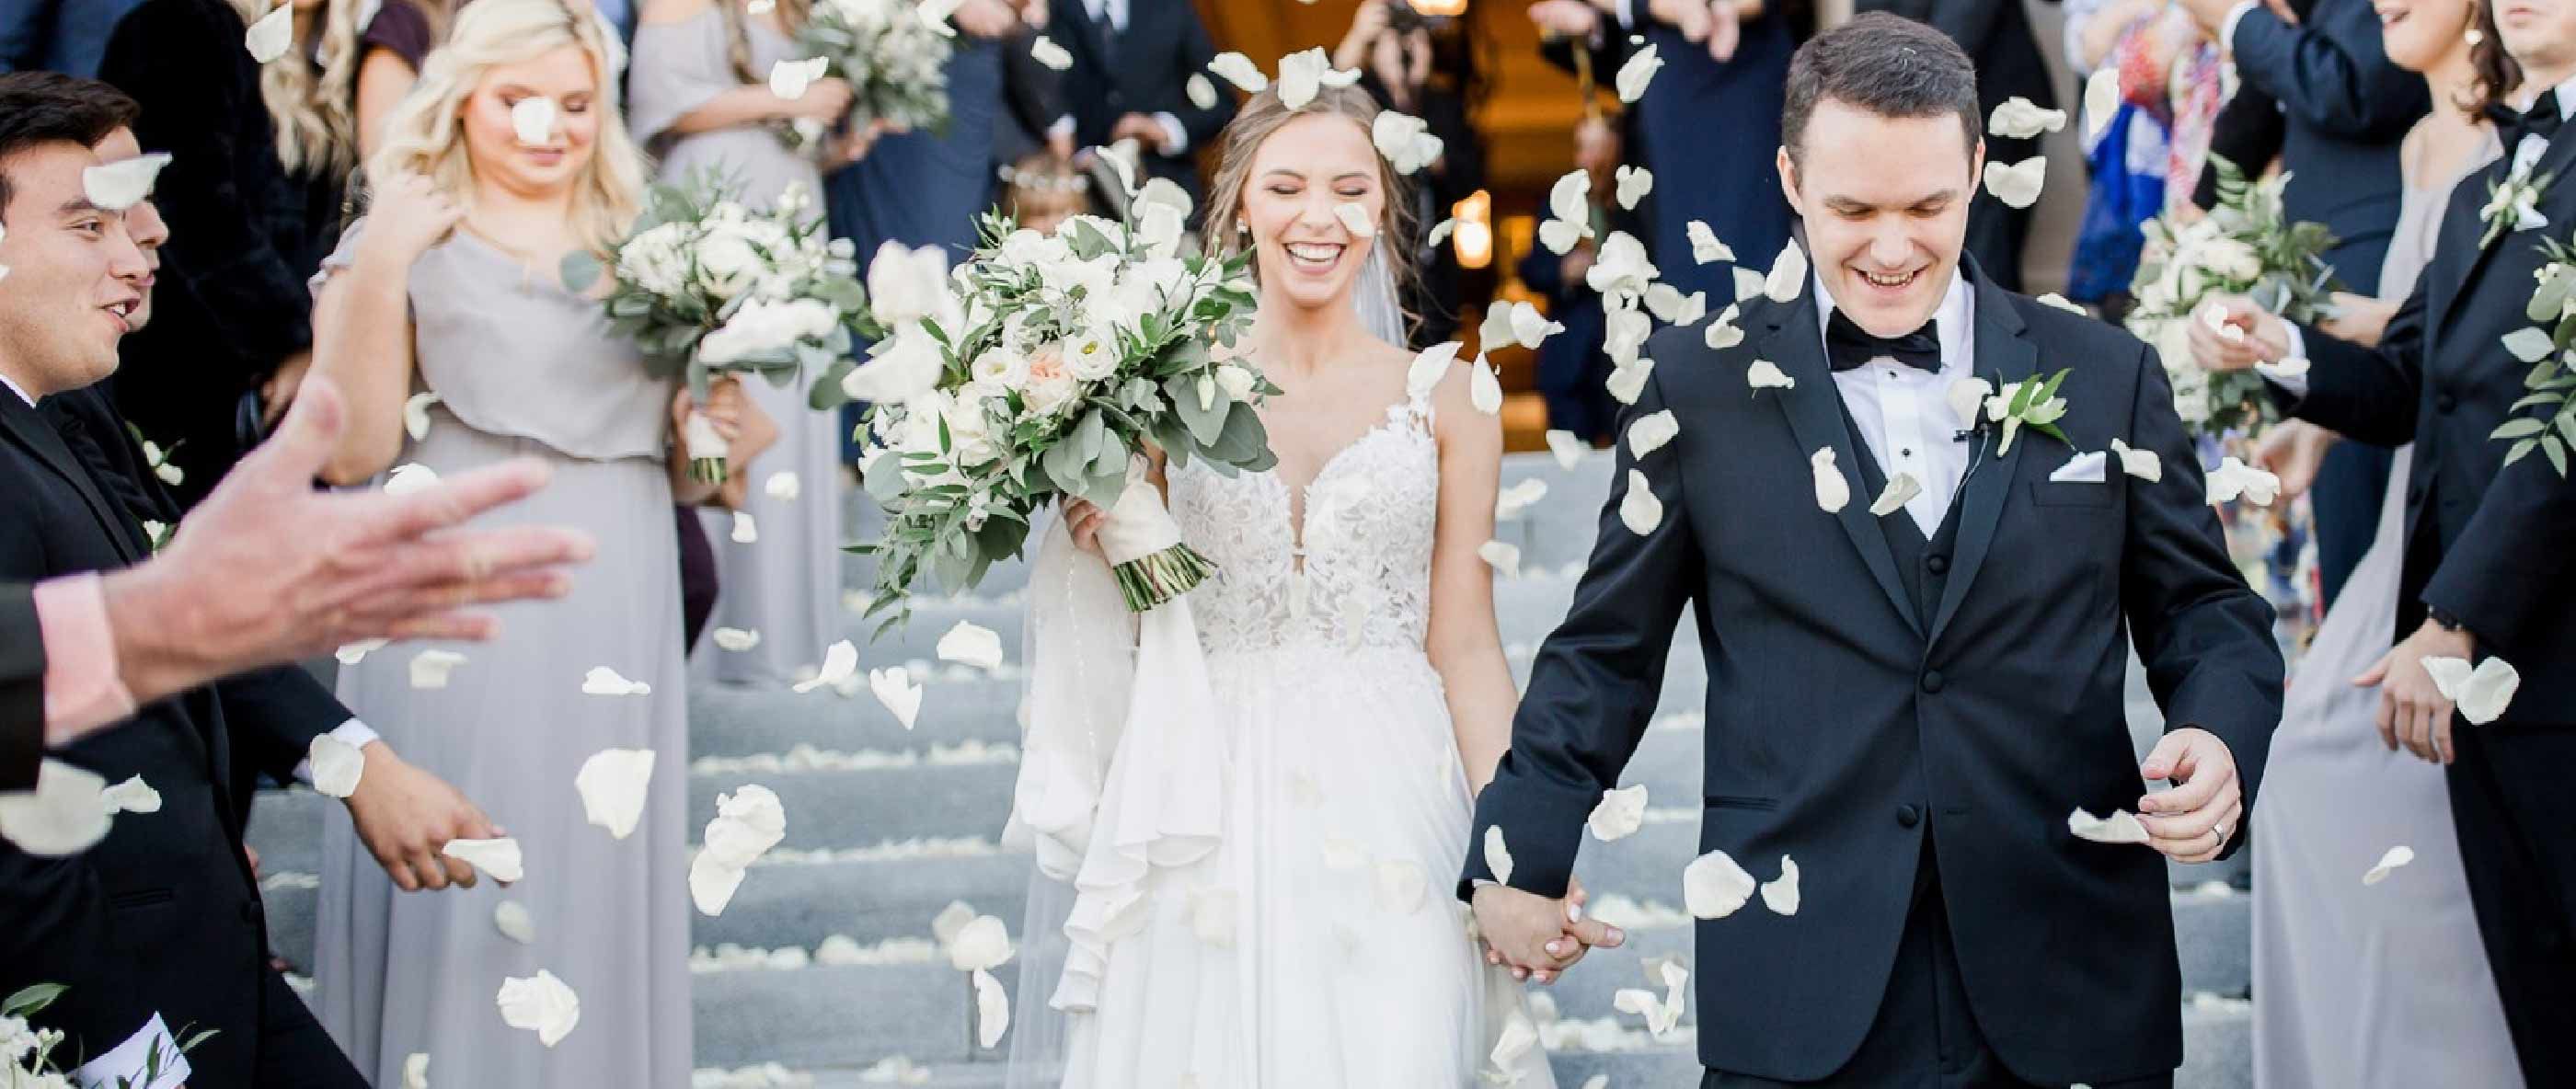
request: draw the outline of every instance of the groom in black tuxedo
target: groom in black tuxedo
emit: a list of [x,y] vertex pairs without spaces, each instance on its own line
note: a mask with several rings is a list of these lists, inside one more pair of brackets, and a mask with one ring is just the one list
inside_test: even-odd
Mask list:
[[[1781,916],[1760,900],[1699,923],[1696,998],[1705,1086],[2169,1086],[2181,1056],[2181,994],[2165,860],[2210,861],[2237,842],[2281,706],[2283,674],[2268,607],[2235,573],[2155,353],[2118,329],[2002,290],[1961,253],[1982,159],[1978,81],[1960,48],[1928,26],[1867,14],[1802,46],[1788,77],[1779,174],[1804,223],[1815,273],[1743,305],[1740,342],[1705,322],[1660,333],[1645,354],[1658,361],[1628,421],[1671,413],[1679,434],[1642,458],[1623,443],[1594,553],[1567,617],[1539,652],[1506,757],[1481,796],[1462,885],[1492,951],[1519,968],[1552,973],[1580,955],[1563,899],[1586,818],[1636,749],[1653,711],[1675,626],[1688,604],[1708,672],[1702,850],[1725,853],[1761,881],[1798,862],[1803,904]],[[2063,370],[2061,439],[2027,427],[1965,426],[1950,392],[1971,375],[2002,386]],[[2122,689],[2133,644],[2169,726],[2143,765],[2133,762]],[[2069,830],[2072,811],[2141,813],[2148,845],[2089,842]],[[1508,885],[1494,884],[1483,843],[1497,828],[1515,862]],[[2114,440],[2162,460],[2154,479],[2125,472]]]

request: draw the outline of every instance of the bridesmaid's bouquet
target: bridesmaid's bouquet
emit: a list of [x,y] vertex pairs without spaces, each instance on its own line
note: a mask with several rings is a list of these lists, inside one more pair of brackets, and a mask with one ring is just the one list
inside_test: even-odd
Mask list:
[[2216,207],[2186,224],[2163,216],[2144,223],[2145,245],[2132,289],[2137,303],[2126,320],[2130,330],[2159,349],[2183,422],[2194,434],[2238,431],[2250,436],[2279,419],[2260,374],[2251,371],[2214,374],[2195,366],[2188,346],[2189,326],[2202,302],[2212,295],[2247,295],[2256,305],[2287,320],[2306,323],[2331,315],[2327,298],[2334,285],[2332,268],[2321,257],[2338,241],[2322,223],[2287,221],[2281,200],[2288,173],[2252,182],[2229,159],[2212,155],[2218,179]]
[[[950,113],[945,67],[953,49],[953,30],[946,25],[944,12],[955,4],[906,0],[817,0],[795,39],[796,52],[805,58],[804,79],[836,76],[852,86],[853,102],[848,123],[856,127],[881,122],[898,129],[943,129]],[[811,154],[823,146],[828,129],[811,119],[797,119],[784,135],[791,149]]]
[[2504,463],[2510,465],[2538,449],[2563,479],[2568,473],[2570,446],[2576,446],[2576,362],[2576,249],[2552,239],[2541,243],[2548,261],[2534,273],[2537,285],[2527,308],[2527,318],[2535,324],[2504,336],[2502,346],[2518,360],[2533,367],[2524,380],[2529,393],[2512,406],[2514,413],[2550,405],[2546,413],[2510,418],[2491,434],[2492,439],[2511,441]]
[[[851,242],[826,238],[821,217],[809,215],[811,195],[791,184],[770,211],[755,211],[731,198],[732,186],[706,172],[679,185],[659,184],[649,190],[645,210],[606,261],[582,250],[565,257],[562,276],[570,289],[587,293],[605,272],[614,279],[603,305],[615,331],[636,341],[654,378],[683,377],[701,404],[718,374],[750,374],[785,388],[809,370],[819,374],[851,355],[853,326],[863,335],[864,289],[858,281]],[[727,445],[703,414],[693,413],[684,424],[694,480],[720,484],[726,480]]]
[[972,587],[994,561],[1020,554],[1035,511],[1057,496],[1081,497],[1113,513],[1102,540],[1129,609],[1143,612],[1191,589],[1214,569],[1184,542],[1141,473],[1139,454],[1151,442],[1176,466],[1199,458],[1227,472],[1266,469],[1276,463],[1254,404],[1276,390],[1247,359],[1217,357],[1248,327],[1255,303],[1245,256],[1180,255],[1187,200],[1173,187],[1149,186],[1139,200],[1137,226],[1078,215],[1047,236],[990,213],[981,221],[982,246],[968,262],[947,274],[939,251],[882,250],[869,269],[872,321],[892,330],[867,364],[826,375],[852,400],[871,400],[861,467],[865,488],[889,515],[880,538],[852,549],[878,560],[871,614],[900,605],[926,571],[951,591]]

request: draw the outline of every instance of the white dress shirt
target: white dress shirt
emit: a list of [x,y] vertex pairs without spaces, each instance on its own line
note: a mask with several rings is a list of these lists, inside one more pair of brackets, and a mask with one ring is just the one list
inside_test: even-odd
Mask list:
[[35,406],[35,401],[33,397],[26,393],[24,389],[4,374],[0,374],[0,386],[4,386],[22,401],[31,407]]
[[[1885,357],[1833,376],[1844,404],[1858,425],[1860,436],[1890,482],[1900,474],[1911,475],[1922,487],[1904,508],[1927,539],[1936,534],[1964,475],[1969,455],[1969,443],[1958,436],[1971,422],[1959,419],[1949,406],[1947,392],[1954,383],[1973,376],[1973,298],[1963,278],[1954,270],[1950,284],[1934,314],[1940,350],[1940,370],[1931,372]],[[1814,278],[1820,338],[1836,306],[1820,275]],[[1857,466],[1840,466],[1853,481],[1861,478]],[[1864,504],[1876,501],[1874,495],[1853,497]]]

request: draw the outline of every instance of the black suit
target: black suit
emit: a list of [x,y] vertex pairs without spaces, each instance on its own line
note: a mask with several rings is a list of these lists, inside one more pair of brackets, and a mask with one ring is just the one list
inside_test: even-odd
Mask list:
[[[204,687],[143,707],[129,725],[74,742],[56,756],[116,781],[139,774],[164,800],[160,812],[119,816],[105,841],[77,857],[37,858],[0,844],[0,992],[43,981],[71,987],[40,1021],[71,1034],[64,1054],[101,1055],[133,1035],[157,1012],[174,1033],[220,1030],[189,1056],[191,1086],[356,1086],[364,1084],[267,961],[264,913],[242,846],[242,820],[233,782],[235,716],[258,738],[240,755],[269,766],[341,718],[288,716],[316,694],[274,670],[245,682]],[[148,546],[129,506],[142,489],[111,474],[132,453],[101,438],[123,434],[113,412],[93,390],[50,397],[41,413],[10,396],[0,402],[0,579],[28,580],[129,566],[144,559]]]
[[[2475,638],[2478,654],[2500,656],[2517,667],[2523,683],[2502,719],[2481,728],[2454,722],[2455,762],[2447,769],[2464,867],[2512,1034],[2530,1085],[2576,1085],[2576,791],[2576,629],[2576,576],[2566,542],[2576,535],[2576,489],[2538,453],[2503,467],[2506,445],[2488,436],[2514,416],[2529,368],[2498,346],[2503,335],[2532,324],[2526,314],[2544,237],[2563,230],[2508,231],[2481,249],[2480,208],[2510,165],[2511,155],[2463,180],[2450,197],[2435,254],[2373,351],[2305,330],[2312,368],[2305,397],[2281,399],[2294,414],[2368,443],[2413,445],[2396,637],[2412,632],[2432,605],[2455,615]],[[2576,125],[2554,139],[2534,171],[2566,179],[2576,163]],[[2538,207],[2553,224],[2576,222],[2576,186],[2561,183],[2545,190]]]
[[1063,88],[1066,75],[1038,62],[1029,49],[1039,32],[1023,25],[1000,42],[1003,111],[994,124],[994,160],[1000,166],[1011,166],[1027,156],[1045,151],[1048,130],[1065,112]]
[[[1884,11],[1922,22],[1942,31],[1965,51],[1976,68],[1981,117],[1988,117],[2007,99],[2018,96],[2044,108],[2055,106],[2054,86],[2020,0],[1856,0],[1857,12]],[[1980,187],[1971,205],[1966,249],[2006,290],[2018,290],[2023,248],[2033,209],[2013,209]],[[1997,137],[1988,132],[1984,137],[1988,162],[2014,164],[2041,153],[2039,140]]]
[[1173,180],[1198,202],[1204,193],[1192,156],[1217,137],[1236,109],[1230,89],[1219,85],[1216,105],[1203,109],[1190,101],[1185,86],[1192,75],[1204,75],[1216,51],[1190,0],[1128,0],[1127,27],[1121,32],[1089,14],[1082,0],[1051,0],[1051,36],[1066,47],[1075,62],[1063,77],[1063,99],[1070,108],[1078,147],[1106,146],[1115,123],[1124,115],[1170,113],[1180,121],[1189,143],[1176,157],[1158,153],[1159,141],[1145,141],[1140,153],[1145,175]]
[[30,584],[12,581],[0,584],[0,791],[31,789],[35,783],[44,750],[45,716],[43,682],[47,663]]
[[[2250,805],[2282,701],[2282,664],[2269,632],[2272,611],[2235,573],[2153,352],[2120,331],[1975,280],[1975,370],[2010,382],[2067,364],[2065,431],[2078,448],[2102,451],[2114,437],[2163,456],[2161,484],[2125,477],[2114,458],[2104,483],[2051,482],[2069,447],[2025,430],[2000,458],[1988,434],[1935,541],[1897,548],[1895,527],[1866,513],[1874,494],[1858,484],[1838,515],[1821,512],[1810,488],[1810,452],[1830,446],[1849,477],[1868,472],[1826,363],[1811,289],[1793,303],[1747,302],[1742,346],[1711,351],[1696,326],[1659,333],[1644,353],[1661,361],[1629,416],[1673,411],[1681,434],[1640,464],[1623,444],[1593,554],[1566,618],[1540,650],[1497,776],[1479,798],[1466,884],[1489,876],[1480,845],[1486,826],[1503,827],[1518,887],[1549,896],[1564,891],[1587,816],[1632,755],[1653,712],[1676,622],[1688,604],[1708,671],[1702,849],[1723,849],[1763,880],[1790,854],[1801,864],[1804,906],[1791,918],[1755,905],[1698,926],[1699,1058],[1715,1072],[1804,1081],[1836,1075],[1854,1055],[1884,1052],[1872,1023],[1936,988],[1917,968],[1951,957],[1993,1055],[2017,1077],[2051,1084],[2166,1078],[2181,1059],[2180,987],[2165,860],[2144,848],[2079,842],[2066,830],[2069,811],[2132,809],[2142,789],[2122,705],[2132,642],[2170,724],[2207,729],[2233,750]],[[1637,535],[1619,516],[1632,468],[1641,468],[1664,512],[1653,532]],[[1750,392],[1744,374],[1754,359],[1774,360],[1796,388]]]

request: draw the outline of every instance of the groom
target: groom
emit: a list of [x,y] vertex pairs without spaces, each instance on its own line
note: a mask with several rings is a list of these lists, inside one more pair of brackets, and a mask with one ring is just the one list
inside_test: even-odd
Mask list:
[[[1804,226],[1815,273],[1743,305],[1740,344],[1699,325],[1661,333],[1645,353],[1658,361],[1630,419],[1671,412],[1680,433],[1641,459],[1623,444],[1595,552],[1566,619],[1539,653],[1508,752],[1479,802],[1462,889],[1492,950],[1522,970],[1553,973],[1578,958],[1588,926],[1569,926],[1565,893],[1587,816],[1637,748],[1655,705],[1674,628],[1688,603],[1708,673],[1702,843],[1767,882],[1795,857],[1804,901],[1784,916],[1759,900],[1699,924],[1696,998],[1705,1086],[2169,1086],[2181,1057],[2180,990],[2165,862],[2221,858],[2240,834],[2282,698],[2283,665],[2269,632],[2271,610],[2235,573],[2156,355],[2117,329],[1999,289],[1959,256],[1983,161],[1975,72],[1961,50],[1930,27],[1867,14],[1802,46],[1789,71],[1778,172]],[[1959,380],[2017,383],[2064,369],[2062,440],[2030,427],[1969,426],[1949,404]],[[2170,728],[2142,765],[2133,764],[2122,689],[2133,643]],[[2076,838],[2069,813],[2139,812],[2150,838],[2145,847]],[[1508,885],[1494,884],[1483,846],[1496,828],[1514,860]],[[2160,474],[2128,474],[2111,441],[2160,458]],[[1774,363],[1795,385],[1750,384],[1757,361]],[[1919,495],[1875,504],[1895,477],[1919,483]]]

